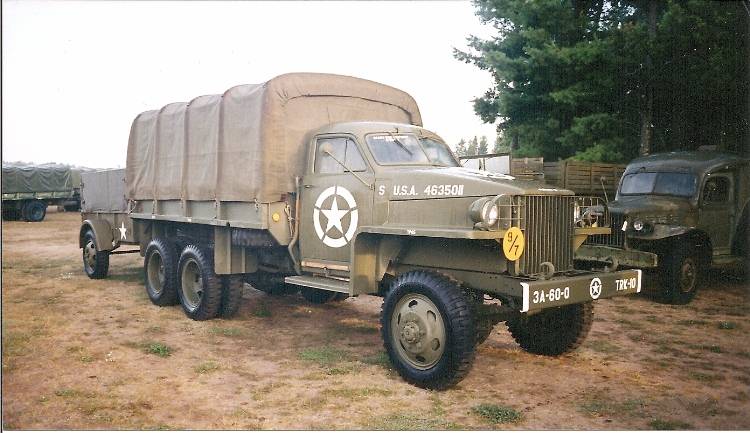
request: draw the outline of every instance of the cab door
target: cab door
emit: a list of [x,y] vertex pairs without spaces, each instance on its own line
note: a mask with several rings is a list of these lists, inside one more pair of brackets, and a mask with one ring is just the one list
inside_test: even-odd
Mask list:
[[300,235],[300,251],[302,259],[302,266],[305,271],[331,273],[338,275],[348,274],[352,240],[357,228],[371,223],[374,175],[354,137],[347,135],[322,135],[315,138],[312,145],[307,172],[302,181]]
[[714,256],[730,254],[731,246],[732,232],[736,226],[736,216],[734,210],[734,182],[730,173],[711,173],[706,176],[701,193],[699,216],[699,226],[709,234]]

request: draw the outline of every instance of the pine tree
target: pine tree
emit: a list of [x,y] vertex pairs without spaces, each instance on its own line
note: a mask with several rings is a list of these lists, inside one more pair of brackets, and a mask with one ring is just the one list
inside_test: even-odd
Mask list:
[[487,137],[485,136],[481,136],[478,147],[478,154],[487,154],[488,152],[488,144]]
[[470,141],[467,150],[467,155],[477,155],[478,149],[478,140],[476,136],[474,136]]
[[750,139],[750,121],[747,43],[748,15],[741,2],[710,2],[691,0],[661,2],[653,0],[473,0],[480,20],[496,29],[497,34],[489,39],[469,38],[470,51],[454,51],[456,58],[490,72],[496,80],[494,86],[474,101],[474,110],[484,122],[497,123],[502,134],[514,143],[514,153],[555,159],[572,157],[585,160],[626,161],[636,156],[642,143],[652,152],[676,149],[692,149],[707,142],[732,151]]
[[459,156],[466,156],[467,152],[466,143],[466,141],[462,138],[456,146],[456,154]]

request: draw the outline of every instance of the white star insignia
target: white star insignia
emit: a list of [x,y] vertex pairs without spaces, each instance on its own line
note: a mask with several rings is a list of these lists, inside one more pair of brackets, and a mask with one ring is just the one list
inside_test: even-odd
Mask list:
[[332,227],[336,227],[342,234],[344,233],[342,223],[342,218],[351,210],[339,210],[335,196],[330,210],[322,209],[321,210],[328,220],[325,231],[327,233]]
[[126,235],[127,229],[124,225],[124,221],[118,229],[120,231],[121,239],[126,239]]

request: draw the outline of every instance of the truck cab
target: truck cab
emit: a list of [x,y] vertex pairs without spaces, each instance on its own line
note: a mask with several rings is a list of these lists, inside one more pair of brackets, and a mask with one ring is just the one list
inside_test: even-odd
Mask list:
[[707,268],[742,265],[747,263],[748,249],[748,203],[750,199],[750,161],[737,155],[713,151],[694,151],[657,154],[637,159],[629,164],[620,182],[615,201],[608,206],[612,221],[613,234],[591,237],[577,253],[577,260],[602,262],[618,267],[635,267],[658,270],[663,278],[661,295],[666,302],[684,305],[694,298],[700,285],[700,276]]

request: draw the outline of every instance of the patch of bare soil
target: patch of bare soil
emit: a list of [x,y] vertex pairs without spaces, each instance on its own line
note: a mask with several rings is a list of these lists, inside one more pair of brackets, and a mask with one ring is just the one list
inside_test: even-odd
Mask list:
[[501,323],[478,351],[473,372],[454,389],[433,393],[406,384],[389,367],[379,334],[380,298],[364,296],[329,305],[309,305],[300,296],[270,297],[247,286],[238,316],[232,320],[192,321],[184,316],[179,306],[160,308],[150,304],[142,284],[142,259],[137,254],[112,257],[108,280],[90,280],[83,274],[77,240],[79,216],[72,213],[50,213],[43,223],[4,222],[2,244],[2,378],[3,428],[26,429],[623,429],[674,428],[719,429],[750,429],[750,332],[748,284],[717,273],[689,306],[663,305],[643,296],[598,301],[596,320],[587,342],[573,354],[555,358],[530,355],[520,350]]

